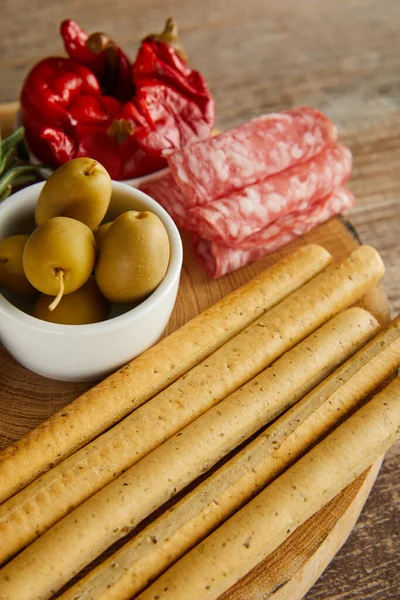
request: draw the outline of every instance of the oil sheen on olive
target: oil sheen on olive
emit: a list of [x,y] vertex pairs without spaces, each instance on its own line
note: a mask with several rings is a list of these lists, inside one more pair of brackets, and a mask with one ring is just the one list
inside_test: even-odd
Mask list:
[[48,307],[53,300],[52,296],[41,294],[34,306],[33,315],[37,318],[54,323],[70,325],[78,325],[94,323],[102,321],[107,318],[109,311],[109,304],[99,290],[95,280],[94,276],[90,276],[86,283],[77,290],[63,297],[60,302],[54,310],[50,311]]
[[75,291],[87,281],[94,267],[96,254],[94,235],[88,227],[79,221],[66,217],[54,217],[36,228],[26,243],[23,254],[23,267],[26,275],[31,284],[42,293],[55,296],[59,293],[60,281],[59,272],[63,271],[64,287],[64,293],[67,294]]
[[35,221],[38,226],[51,218],[58,216],[64,216],[76,219],[87,225],[91,229],[96,228],[104,218],[110,202],[112,190],[111,179],[104,167],[94,159],[86,158],[76,158],[59,167],[49,178],[43,187],[38,199],[35,211]]
[[20,234],[8,237],[0,241],[0,285],[11,292],[24,295],[32,295],[38,293],[28,280],[23,269],[23,254],[24,248],[29,236]]
[[96,266],[96,280],[103,295],[112,302],[121,303],[127,303],[141,300],[150,294],[159,284],[165,275],[169,261],[170,248],[168,234],[162,222],[154,213],[147,211],[128,211],[119,216],[113,223],[103,238],[102,246]]

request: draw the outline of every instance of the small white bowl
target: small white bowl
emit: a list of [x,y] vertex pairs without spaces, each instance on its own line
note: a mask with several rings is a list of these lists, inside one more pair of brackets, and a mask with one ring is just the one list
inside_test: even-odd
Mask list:
[[[119,314],[102,322],[88,325],[62,325],[49,323],[36,318],[20,309],[25,308],[20,302],[19,308],[6,297],[11,298],[3,289],[0,295],[0,340],[14,358],[27,368],[41,375],[54,379],[66,381],[89,381],[99,379],[120,367],[153,345],[160,337],[169,319],[174,306],[178,289],[182,262],[182,245],[179,233],[173,221],[165,210],[146,194],[121,182],[113,182],[112,200],[105,221],[112,219],[128,209],[153,211],[161,219],[167,230],[169,236],[171,252],[167,273],[157,289],[145,300],[133,308],[119,307]],[[39,194],[44,183],[38,183],[22,190],[11,196],[0,204],[0,239],[19,233],[30,233],[34,228],[34,208]]]

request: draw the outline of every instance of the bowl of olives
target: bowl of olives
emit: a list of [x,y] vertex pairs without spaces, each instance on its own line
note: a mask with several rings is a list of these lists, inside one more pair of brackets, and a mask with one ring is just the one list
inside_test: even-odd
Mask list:
[[0,340],[14,358],[30,370],[47,377],[67,381],[87,381],[100,379],[142,353],[159,339],[167,324],[176,300],[182,263],[182,243],[176,226],[166,211],[147,195],[123,183],[112,181],[103,167],[91,158],[76,159],[57,169],[46,182],[35,184],[15,193],[0,204]]

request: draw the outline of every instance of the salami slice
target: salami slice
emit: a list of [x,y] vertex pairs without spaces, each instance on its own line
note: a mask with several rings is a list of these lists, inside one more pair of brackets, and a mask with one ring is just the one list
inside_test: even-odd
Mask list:
[[349,149],[341,145],[327,148],[305,163],[294,166],[281,173],[269,177],[263,181],[234,192],[228,196],[191,209],[190,214],[193,229],[202,237],[209,240],[235,247],[247,238],[279,219],[295,210],[303,210],[318,200],[330,194],[335,188],[344,184],[351,174],[352,156]]
[[335,126],[327,117],[314,108],[302,107],[297,109],[265,115],[254,119],[237,128],[189,145],[170,154],[167,158],[174,178],[184,193],[190,207],[201,205],[218,198],[224,197],[235,191],[263,180],[270,175],[280,172],[296,164],[305,162],[335,142],[337,135]]
[[260,259],[296,238],[306,233],[316,226],[324,222],[333,216],[340,213],[354,205],[355,200],[351,193],[345,188],[337,188],[332,194],[318,201],[306,209],[292,213],[275,222],[273,228],[267,227],[259,233],[259,243],[251,249],[235,248],[202,239],[194,236],[194,251],[199,261],[203,266],[210,278],[215,279],[255,261]]
[[154,199],[167,211],[178,226],[183,229],[187,229],[189,218],[187,204],[183,193],[173,178],[171,173],[169,172],[162,176],[140,185],[139,189]]

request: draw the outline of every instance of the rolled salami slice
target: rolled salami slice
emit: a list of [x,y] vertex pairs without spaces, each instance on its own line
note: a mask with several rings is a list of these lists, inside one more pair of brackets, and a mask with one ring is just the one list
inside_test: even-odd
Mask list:
[[203,238],[230,246],[236,247],[247,238],[279,219],[294,211],[304,210],[318,200],[332,193],[334,189],[345,184],[351,174],[352,158],[350,150],[342,145],[336,145],[326,149],[305,163],[294,166],[281,173],[269,177],[265,180],[247,187],[228,196],[191,209],[190,214],[193,229]]
[[296,238],[306,233],[316,226],[324,222],[333,216],[355,205],[355,200],[351,193],[345,188],[337,188],[332,194],[315,203],[303,211],[296,211],[278,220],[274,224],[255,234],[253,240],[254,245],[251,249],[235,248],[205,240],[197,236],[193,238],[195,255],[203,266],[210,278],[215,279],[245,266],[250,263],[260,259]]
[[184,193],[189,207],[205,204],[211,200],[227,196],[234,191],[263,180],[270,175],[280,172],[296,164],[305,162],[336,141],[337,133],[334,124],[324,115],[315,109],[306,107],[301,107],[296,109],[257,117],[241,126],[208,139],[196,142],[170,154],[167,158],[172,174]]
[[154,199],[167,211],[178,226],[183,229],[188,229],[188,210],[186,201],[183,193],[173,178],[171,173],[169,172],[160,177],[139,185],[139,189]]

